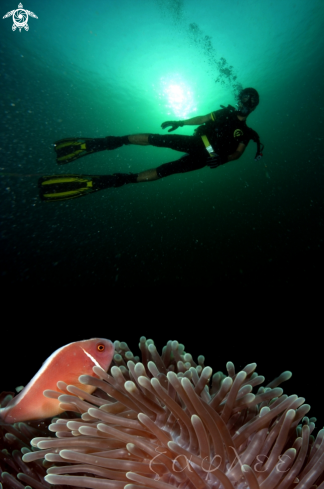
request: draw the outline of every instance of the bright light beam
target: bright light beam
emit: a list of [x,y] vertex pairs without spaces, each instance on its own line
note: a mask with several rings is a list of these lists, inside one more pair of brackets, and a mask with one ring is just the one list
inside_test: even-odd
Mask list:
[[194,100],[193,91],[185,81],[177,74],[175,74],[160,78],[160,84],[161,88],[159,93],[159,97],[163,104],[167,109],[169,115],[175,116],[177,118],[184,119],[197,110]]

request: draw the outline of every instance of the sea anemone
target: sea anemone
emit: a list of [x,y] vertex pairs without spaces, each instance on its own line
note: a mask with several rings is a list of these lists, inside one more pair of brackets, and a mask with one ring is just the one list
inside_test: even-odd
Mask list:
[[[36,421],[25,423],[17,423],[14,425],[7,424],[0,420],[0,487],[16,489],[23,489],[27,486],[36,489],[49,489],[50,485],[43,479],[46,474],[46,468],[42,465],[42,461],[38,460],[27,465],[21,460],[24,454],[31,452],[30,442],[36,436],[46,436],[48,433],[48,421]],[[0,407],[5,407],[14,396],[14,392],[2,392],[0,395]]]
[[[97,489],[208,489],[297,489],[324,488],[324,430],[319,431],[315,440],[311,434],[315,427],[315,418],[305,417],[310,408],[302,397],[284,395],[279,385],[292,375],[286,371],[265,387],[260,387],[254,395],[252,389],[264,382],[264,378],[255,372],[256,364],[250,364],[236,374],[233,363],[227,362],[227,376],[219,371],[212,376],[212,368],[204,366],[204,357],[200,356],[197,365],[179,342],[169,340],[160,357],[152,340],[143,339],[139,340],[142,358],[134,357],[126,344],[116,341],[114,364],[107,373],[98,367],[93,367],[98,379],[84,374],[78,381],[97,387],[95,394],[86,394],[76,387],[60,383],[59,388],[64,394],[54,391],[45,391],[45,395],[59,398],[63,408],[70,413],[71,418],[56,417],[48,428],[56,437],[38,436],[31,441],[33,450],[29,452],[25,449],[22,461],[28,467],[29,463],[38,464],[43,458],[46,469],[45,483]],[[36,489],[41,489],[31,481],[25,482]]]

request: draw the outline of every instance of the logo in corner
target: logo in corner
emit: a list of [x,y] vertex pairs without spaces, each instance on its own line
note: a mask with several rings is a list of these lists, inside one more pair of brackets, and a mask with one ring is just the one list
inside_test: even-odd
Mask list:
[[234,138],[237,138],[243,135],[243,131],[240,129],[236,129],[234,132]]
[[30,16],[35,18],[38,19],[38,18],[33,12],[23,9],[23,6],[20,2],[17,10],[15,10],[8,12],[5,16],[4,14],[3,19],[10,17],[12,14],[13,20],[12,30],[14,31],[18,28],[20,33],[22,28],[23,28],[27,31],[29,30],[28,21],[28,17]]

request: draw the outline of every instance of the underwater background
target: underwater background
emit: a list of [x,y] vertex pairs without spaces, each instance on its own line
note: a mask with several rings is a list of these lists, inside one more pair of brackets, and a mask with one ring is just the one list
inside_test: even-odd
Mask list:
[[[137,0],[52,1],[28,0],[22,7],[38,16],[28,18],[29,31],[12,31],[12,18],[1,18],[8,12],[18,8],[17,0],[1,0],[0,140],[1,242],[1,283],[98,284],[121,287],[170,285],[195,286],[267,281],[289,284],[314,279],[323,272],[323,134],[324,112],[323,79],[324,66],[322,29],[324,17],[324,1],[206,0]],[[140,133],[162,133],[162,121],[184,119],[218,110],[220,105],[235,104],[235,96],[240,86],[257,88],[261,102],[246,123],[258,132],[265,147],[262,161],[254,161],[256,146],[251,140],[242,158],[212,170],[208,167],[190,173],[174,175],[154,182],[112,188],[70,201],[42,202],[38,195],[38,177],[64,173],[99,174],[138,172],[180,158],[183,154],[167,149],[133,145],[91,155],[64,166],[56,165],[53,142],[69,136],[99,137]],[[192,134],[196,125],[177,129],[176,134]]]

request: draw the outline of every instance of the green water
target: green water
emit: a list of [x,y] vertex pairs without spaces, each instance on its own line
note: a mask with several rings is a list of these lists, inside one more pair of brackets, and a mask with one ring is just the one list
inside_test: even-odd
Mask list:
[[[29,31],[12,31],[13,17],[1,19],[1,138],[0,142],[1,188],[1,276],[4,283],[102,284],[119,287],[172,285],[189,286],[217,285],[227,282],[269,281],[295,283],[296,279],[313,279],[322,271],[321,258],[323,247],[323,160],[322,151],[324,112],[323,83],[323,35],[324,3],[320,0],[267,2],[263,0],[232,1],[146,0],[44,2],[32,0],[22,6],[35,13],[39,19],[28,17]],[[260,94],[260,105],[248,120],[248,125],[258,132],[265,147],[263,161],[254,162],[256,147],[252,141],[241,159],[212,170],[207,167],[191,173],[174,175],[158,181],[109,189],[79,199],[54,203],[41,202],[38,196],[38,176],[62,173],[108,174],[118,172],[139,172],[183,156],[169,149],[129,146],[88,156],[66,166],[57,166],[52,145],[55,140],[70,136],[100,137],[144,132],[162,133],[161,123],[210,113],[222,105],[235,104],[235,92],[239,86],[256,88]],[[16,1],[1,1],[2,16],[17,7]],[[177,129],[177,134],[192,134],[194,125]]]

